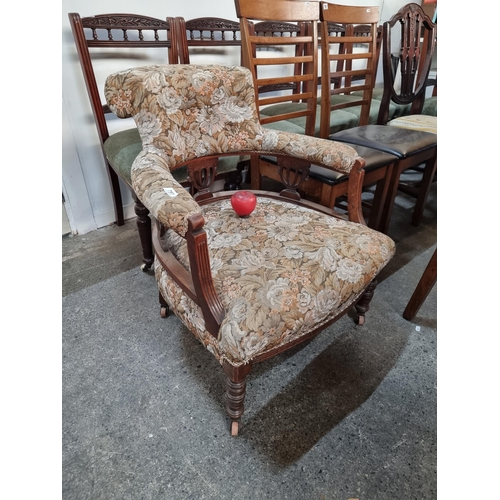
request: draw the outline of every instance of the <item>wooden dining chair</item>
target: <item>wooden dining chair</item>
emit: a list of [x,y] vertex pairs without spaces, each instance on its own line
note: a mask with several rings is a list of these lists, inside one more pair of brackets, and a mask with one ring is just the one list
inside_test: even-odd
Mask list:
[[[383,24],[383,42],[381,51],[384,73],[384,90],[377,123],[352,128],[329,135],[331,139],[351,144],[355,144],[380,150],[397,156],[398,160],[393,170],[386,202],[383,210],[381,230],[387,233],[402,172],[424,165],[422,179],[418,192],[412,218],[412,224],[416,226],[420,223],[428,194],[436,172],[437,164],[437,117],[421,114],[436,41],[436,33],[437,27],[417,4],[411,3],[401,8],[392,18]],[[411,106],[410,115],[388,120],[390,102]],[[392,57],[395,49],[398,56]],[[393,39],[397,48],[393,47]]]
[[[321,2],[320,44],[321,56],[320,136],[326,138],[336,131],[352,127],[365,125],[376,120],[379,111],[377,102],[371,100],[376,77],[380,44],[379,15],[379,7],[368,7],[350,6]],[[392,172],[397,159],[393,154],[366,147],[354,145],[358,152],[365,160],[365,168],[364,189],[376,186],[371,203],[365,202],[365,207],[368,212],[369,226],[378,229],[382,220],[382,212],[385,204]],[[312,165],[308,177],[302,188],[304,196],[317,201],[332,208],[341,207],[345,198],[347,177],[327,171],[320,166]]]
[[[236,12],[241,28],[243,65],[250,70],[254,80],[255,96],[260,122],[264,127],[315,136],[317,105],[318,51],[317,24],[319,20],[319,9],[317,3],[288,0],[273,2],[262,0],[235,0]],[[250,176],[252,189],[260,189],[262,176],[279,180],[274,158],[252,158]],[[303,177],[301,173],[297,178],[297,185],[302,182]]]
[[[154,62],[176,64],[178,60],[176,41],[178,37],[174,32],[173,17],[163,20],[136,14],[102,14],[83,18],[77,13],[68,13],[69,19],[96,127],[104,162],[110,182],[114,205],[117,226],[124,225],[124,215],[120,179],[130,189],[135,203],[135,210],[143,254],[143,262],[142,269],[146,271],[152,266],[154,259],[151,236],[151,222],[148,211],[131,187],[131,168],[135,158],[142,148],[142,143],[136,125],[131,121],[116,125],[116,117],[112,114],[104,101],[103,92],[104,80],[112,68],[117,68],[120,63],[122,68]],[[179,182],[187,185],[186,168],[175,173]]]

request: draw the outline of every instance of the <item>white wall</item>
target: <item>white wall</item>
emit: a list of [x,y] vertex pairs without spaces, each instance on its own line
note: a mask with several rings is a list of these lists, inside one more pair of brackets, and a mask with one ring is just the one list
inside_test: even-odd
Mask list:
[[[208,16],[227,18],[237,20],[233,0],[219,0],[211,2],[204,0],[193,0],[189,2],[167,2],[163,0],[148,0],[140,3],[135,0],[62,0],[62,92],[63,108],[62,124],[62,179],[65,204],[72,231],[81,234],[112,223],[115,219],[111,192],[87,93],[78,59],[68,18],[68,12],[78,12],[82,17],[107,13],[134,13],[164,19],[168,16],[182,16],[186,19]],[[390,18],[408,0],[344,0],[340,3],[351,5],[376,5],[381,7],[381,23]],[[124,185],[123,188],[126,219],[134,217],[132,198]],[[104,69],[103,77],[121,68],[108,65]]]

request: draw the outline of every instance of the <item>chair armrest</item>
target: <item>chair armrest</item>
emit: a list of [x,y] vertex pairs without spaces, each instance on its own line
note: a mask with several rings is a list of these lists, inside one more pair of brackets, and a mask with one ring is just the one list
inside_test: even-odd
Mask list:
[[355,162],[360,157],[355,149],[345,143],[299,134],[288,132],[284,132],[271,129],[263,128],[262,149],[264,150],[259,154],[281,155],[285,155],[310,162],[338,172],[344,174],[349,174]]
[[164,226],[173,230],[184,238],[188,228],[188,217],[201,213],[199,205],[180,183],[175,180],[170,172],[169,165],[164,153],[159,149],[152,147],[145,147],[137,157],[132,166],[131,176],[133,189],[141,201],[156,219],[161,222]]

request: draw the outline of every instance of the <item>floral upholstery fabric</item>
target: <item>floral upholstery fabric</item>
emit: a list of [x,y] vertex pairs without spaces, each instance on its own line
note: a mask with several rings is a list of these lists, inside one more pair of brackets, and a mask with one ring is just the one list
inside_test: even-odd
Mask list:
[[[235,365],[246,362],[274,347],[291,341],[312,331],[353,305],[363,291],[394,254],[394,243],[390,238],[363,225],[341,220],[286,202],[259,197],[257,207],[248,219],[240,219],[233,210],[228,199],[202,207],[210,252],[211,268],[215,287],[226,311],[217,340],[205,330],[203,316],[198,306],[188,298],[169,276],[160,264],[156,263],[155,270],[160,289],[171,308],[211,352],[221,361],[226,359]],[[188,270],[189,265],[185,240],[169,230],[163,238],[164,248],[172,251]]]
[[[184,235],[187,225],[186,216],[199,211],[198,205],[170,174],[177,167],[191,160],[205,156],[239,154],[255,151],[273,155],[284,154],[303,159],[348,174],[358,155],[355,150],[348,145],[292,133],[264,128],[260,125],[255,104],[255,97],[251,73],[247,68],[216,65],[158,65],[135,68],[108,76],[105,86],[105,96],[110,109],[118,116],[123,118],[133,116],[142,139],[143,149],[132,166],[132,187],[152,215],[166,225]],[[172,197],[165,188],[172,188],[176,194]]]
[[292,203],[259,196],[256,209],[248,219],[241,219],[234,213],[229,200],[219,200],[200,206],[172,177],[172,171],[196,158],[254,152],[276,156],[282,154],[306,160],[342,174],[348,174],[359,155],[347,144],[261,127],[257,117],[252,78],[248,70],[240,67],[187,65],[141,67],[114,74],[107,78],[105,93],[108,104],[114,113],[122,117],[134,116],[144,146],[132,166],[132,185],[139,198],[150,211],[167,229],[161,244],[173,253],[186,269],[190,267],[185,237],[189,215],[203,214],[214,285],[224,308],[225,315],[216,338],[207,331],[201,310],[173,280],[159,262],[155,260],[155,273],[159,289],[171,309],[221,363],[226,360],[235,366],[247,363],[273,348],[287,344],[317,329],[354,304],[368,285],[395,253],[395,244],[390,238],[363,225],[341,220]]
[[437,116],[421,115],[411,115],[397,118],[388,122],[387,125],[392,126],[409,129],[422,131],[437,134]]

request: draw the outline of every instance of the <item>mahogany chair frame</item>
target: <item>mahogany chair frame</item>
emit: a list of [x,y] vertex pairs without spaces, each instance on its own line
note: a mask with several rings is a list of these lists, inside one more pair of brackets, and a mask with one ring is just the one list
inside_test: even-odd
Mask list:
[[[153,230],[153,244],[158,261],[187,296],[201,308],[208,332],[216,338],[224,317],[224,308],[218,296],[213,283],[207,236],[204,226],[204,219],[200,213],[188,218],[188,230],[185,237],[187,243],[191,273],[182,265],[171,252],[163,248],[160,239],[165,232],[165,227],[157,220]],[[226,360],[222,365],[226,376],[226,411],[231,421],[231,436],[238,436],[241,418],[244,412],[244,401],[246,393],[246,380],[254,364],[264,361],[316,336],[327,327],[348,313],[348,308],[330,320],[306,335],[288,343],[277,347],[255,358],[250,362],[236,367]],[[322,213],[361,224],[365,224],[361,208],[361,196],[364,173],[364,159],[358,157],[348,177],[348,215],[340,215],[327,207],[302,199],[294,186],[288,184],[287,179],[294,176],[288,157],[284,157],[283,161],[280,160],[282,179],[289,189],[280,193],[258,190],[252,191],[256,196],[286,200],[299,206],[307,207]],[[354,306],[357,324],[363,325],[378,281],[372,280]],[[216,169],[218,157],[205,157],[191,162],[187,166],[191,178],[205,177],[212,180],[215,175],[200,175],[206,170]],[[194,198],[201,207],[220,200],[230,199],[234,192],[210,192],[208,183],[204,189],[195,194]],[[161,316],[166,318],[169,314],[169,307],[163,296],[159,293]],[[296,196],[289,196],[293,191]],[[257,156],[258,152],[250,155]]]
[[[110,111],[108,106],[102,101],[95,75],[91,53],[93,49],[111,48],[116,49],[131,49],[141,50],[147,48],[159,48],[165,50],[165,61],[158,61],[164,63],[168,60],[172,65],[178,62],[177,38],[172,17],[162,20],[142,15],[123,13],[102,14],[83,18],[77,13],[69,13],[68,15],[94,118],[101,148],[111,188],[117,225],[121,227],[124,223],[123,201],[119,181],[120,175],[113,167],[107,157],[104,146],[110,135],[106,118]],[[135,212],[137,216],[137,224],[143,252],[143,270],[149,269],[152,265],[154,260],[149,212],[130,187],[135,204]],[[144,36],[146,32],[154,34],[151,40]],[[160,38],[161,33],[165,33],[165,39]]]

